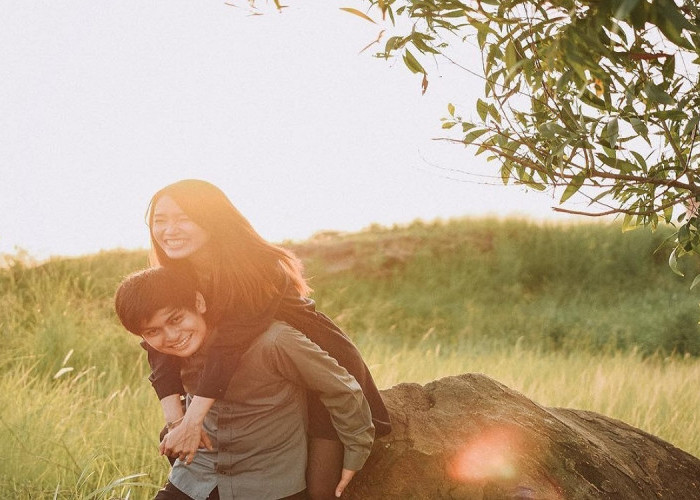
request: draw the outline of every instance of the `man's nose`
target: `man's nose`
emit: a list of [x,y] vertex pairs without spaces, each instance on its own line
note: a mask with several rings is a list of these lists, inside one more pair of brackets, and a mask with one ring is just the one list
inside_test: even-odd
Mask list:
[[173,326],[168,326],[164,328],[165,338],[168,341],[172,341],[177,339],[179,335],[179,329]]

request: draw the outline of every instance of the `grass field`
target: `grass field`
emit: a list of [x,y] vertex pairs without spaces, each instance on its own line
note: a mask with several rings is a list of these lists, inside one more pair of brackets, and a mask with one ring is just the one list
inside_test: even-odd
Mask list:
[[[669,231],[621,233],[617,226],[595,224],[575,225],[540,225],[520,220],[479,219],[386,228],[375,227],[356,234],[324,234],[302,243],[289,243],[305,261],[319,307],[345,328],[357,343],[381,388],[404,382],[426,382],[449,374],[483,372],[544,405],[587,409],[603,413],[653,433],[700,457],[700,334],[698,328],[700,294],[688,288],[700,265],[694,261],[684,262],[686,278],[677,277],[667,268],[665,251],[655,252]],[[135,338],[120,329],[110,307],[114,288],[123,275],[145,265],[145,252],[113,251],[76,259],[56,260],[32,268],[17,260],[0,272],[0,387],[7,400],[0,408],[0,438],[6,445],[0,460],[0,498],[150,498],[168,473],[165,460],[157,456],[157,434],[162,424],[157,401],[146,379],[149,368]]]

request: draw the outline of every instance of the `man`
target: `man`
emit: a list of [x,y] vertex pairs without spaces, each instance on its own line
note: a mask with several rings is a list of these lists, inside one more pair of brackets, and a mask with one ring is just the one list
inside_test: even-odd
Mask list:
[[[165,488],[158,493],[158,499],[189,498],[205,500],[216,493],[221,498],[246,498],[257,499],[304,498],[307,444],[306,431],[306,390],[316,391],[329,412],[334,426],[344,447],[343,472],[335,494],[339,496],[356,471],[362,467],[371,449],[374,433],[369,407],[356,380],[307,337],[285,323],[275,322],[230,361],[237,362],[232,381],[221,400],[188,396],[188,410],[179,422],[169,422],[172,430],[161,445],[161,452],[178,455]],[[206,323],[206,301],[196,289],[194,276],[167,268],[152,268],[128,276],[120,285],[115,296],[115,308],[122,324],[156,350],[182,358],[182,378],[186,391],[191,392],[204,365],[206,348],[218,335],[216,346],[225,348],[227,335],[233,340],[235,332],[219,332]],[[187,446],[179,446],[178,433],[199,436],[198,428],[204,429],[203,447],[195,453],[187,451]]]

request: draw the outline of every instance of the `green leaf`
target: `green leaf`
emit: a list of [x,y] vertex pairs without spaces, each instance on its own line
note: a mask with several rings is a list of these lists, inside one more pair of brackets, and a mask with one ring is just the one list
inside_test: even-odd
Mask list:
[[697,126],[700,121],[700,115],[694,115],[687,123],[683,130],[683,135],[687,135],[685,136],[691,135],[693,131]]
[[560,204],[565,202],[578,191],[583,184],[586,177],[585,172],[580,172],[571,179],[562,196],[560,200]]
[[637,165],[626,160],[612,156],[607,156],[601,153],[596,153],[595,155],[601,162],[610,167],[619,170],[624,174],[628,174],[638,170]]
[[516,65],[518,61],[518,57],[516,49],[512,39],[511,39],[506,46],[505,55],[505,62],[506,66],[510,71]]
[[657,0],[653,5],[657,9],[656,24],[663,34],[672,42],[677,45],[686,49],[693,50],[693,46],[682,34],[683,29],[688,29],[694,32],[697,28],[690,23],[679,11],[677,6],[674,2],[661,0]]
[[446,18],[452,18],[465,17],[466,15],[466,11],[462,9],[458,9],[458,10],[449,11],[447,12],[441,13],[441,17]]
[[439,54],[439,51],[430,46],[425,42],[423,37],[418,33],[413,33],[410,38],[413,44],[420,52],[424,53],[428,53]]
[[648,20],[650,8],[648,3],[646,1],[642,1],[637,4],[635,8],[631,11],[630,20],[632,25],[635,30],[642,30]]
[[442,125],[442,129],[450,129],[457,124],[455,123],[457,122],[444,122]]
[[641,168],[643,172],[647,172],[647,166],[646,161],[643,156],[639,153],[635,151],[631,151],[631,153],[635,158],[636,159],[638,164]]
[[488,131],[488,129],[475,129],[466,134],[463,140],[464,144],[473,144],[475,140],[482,136],[482,135]]
[[490,151],[489,147],[493,147],[497,141],[497,136],[493,135],[489,137],[488,137],[482,141],[477,150],[475,154],[477,156],[481,154],[486,151]]
[[671,205],[664,209],[664,218],[667,223],[671,223],[671,221],[673,214],[673,206]]
[[[486,40],[488,35],[491,34],[497,35],[497,32],[492,29],[489,24],[478,22],[471,19],[469,23],[472,27],[477,29],[477,39],[480,49],[484,50]],[[497,47],[495,44],[493,47]]]
[[462,128],[464,133],[465,133],[472,129],[476,127],[476,125],[471,123],[466,122],[462,122]]
[[481,99],[477,99],[477,103],[476,105],[477,111],[482,121],[485,121],[486,117],[488,113],[488,106],[486,102],[485,102]]
[[649,80],[645,85],[645,90],[647,94],[648,98],[657,103],[669,105],[675,104],[675,100],[661,88]]
[[632,126],[635,132],[643,137],[647,137],[648,133],[648,128],[645,122],[635,117],[630,117],[628,121]]
[[508,159],[503,165],[500,170],[500,173],[501,179],[504,185],[507,185],[509,181],[510,177],[512,173],[512,162]]
[[680,276],[684,276],[684,275],[680,270],[678,267],[677,257],[677,253],[678,247],[676,247],[672,252],[669,258],[669,266],[674,273]]
[[694,279],[690,287],[691,290],[700,283],[700,274],[698,274]]
[[340,10],[342,10],[357,16],[366,20],[374,24],[376,24],[376,22],[368,16],[362,12],[356,9],[352,8],[345,7],[341,7]]
[[619,5],[617,9],[613,15],[616,19],[620,19],[622,20],[626,19],[628,15],[632,12],[639,2],[641,0],[622,0]]
[[448,103],[448,111],[451,116],[454,116],[455,111],[455,107],[452,103]]
[[501,117],[496,108],[493,104],[489,104],[488,107],[488,112],[492,119],[498,123],[500,124],[501,122]]
[[562,93],[566,91],[567,86],[574,76],[574,72],[570,69],[569,69],[563,73],[557,81],[556,85],[557,93]]
[[589,205],[592,205],[597,202],[604,198],[606,196],[610,195],[612,190],[606,190],[593,197],[589,203]]
[[637,222],[638,222],[634,215],[630,214],[625,214],[622,224],[622,232],[627,232],[632,231],[638,228]]
[[403,56],[404,62],[411,72],[415,73],[421,73],[425,74],[426,72],[420,64],[407,48]]
[[600,110],[607,111],[605,101],[601,99],[594,94],[588,89],[585,89],[580,96],[581,101],[591,106]]
[[676,109],[669,109],[667,110],[663,110],[652,113],[652,117],[653,116],[661,120],[669,120],[678,121],[687,119],[687,115],[683,112]]
[[673,55],[667,58],[662,67],[662,74],[664,78],[668,80],[672,79],[675,73],[675,63],[676,59]]
[[613,148],[616,146],[618,137],[619,130],[618,119],[614,118],[606,124],[603,130],[603,136],[607,141],[611,148]]
[[388,39],[385,45],[385,54],[389,55],[388,54],[404,45],[404,39],[399,36],[393,36]]

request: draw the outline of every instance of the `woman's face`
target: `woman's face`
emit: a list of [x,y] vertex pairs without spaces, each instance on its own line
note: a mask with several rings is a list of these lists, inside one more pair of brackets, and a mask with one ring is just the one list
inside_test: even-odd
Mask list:
[[156,242],[170,259],[177,259],[190,258],[203,248],[210,239],[210,233],[194,222],[188,216],[177,204],[172,198],[166,195],[161,197],[154,205],[151,232],[153,237]]

